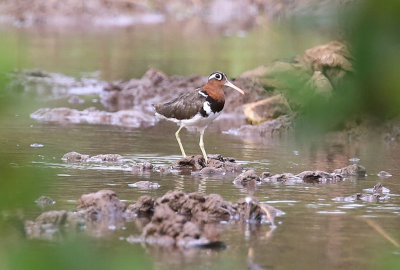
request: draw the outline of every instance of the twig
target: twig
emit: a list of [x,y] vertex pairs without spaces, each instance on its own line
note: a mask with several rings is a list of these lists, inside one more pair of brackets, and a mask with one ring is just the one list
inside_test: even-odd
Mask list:
[[399,248],[400,246],[398,242],[390,236],[387,233],[381,226],[372,220],[371,219],[363,218],[364,222],[365,220],[367,224],[374,229],[385,238],[392,243],[395,247]]

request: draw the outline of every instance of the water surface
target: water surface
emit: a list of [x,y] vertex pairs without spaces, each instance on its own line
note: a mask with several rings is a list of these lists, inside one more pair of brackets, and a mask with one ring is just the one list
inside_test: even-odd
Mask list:
[[[70,125],[40,124],[29,118],[29,113],[41,107],[70,105],[63,100],[47,100],[48,96],[22,92],[18,95],[31,101],[27,107],[17,107],[5,116],[5,124],[0,131],[1,152],[7,154],[10,166],[42,168],[53,180],[48,182],[45,190],[35,190],[37,197],[45,194],[58,202],[50,209],[75,209],[77,201],[82,194],[112,188],[125,203],[133,203],[142,195],[160,196],[169,190],[180,190],[187,192],[219,193],[226,200],[234,201],[250,194],[261,201],[283,210],[287,214],[276,219],[277,227],[273,232],[268,225],[221,225],[221,239],[229,245],[226,250],[214,251],[205,250],[180,252],[165,251],[144,246],[157,269],[244,269],[252,262],[268,269],[370,269],[379,269],[378,260],[383,256],[391,256],[400,261],[399,250],[368,224],[366,218],[376,223],[391,237],[400,243],[400,145],[376,138],[366,141],[315,138],[311,140],[299,140],[293,135],[258,141],[220,133],[211,127],[206,131],[205,144],[208,153],[233,157],[247,169],[254,169],[259,173],[266,171],[274,173],[298,173],[305,170],[320,170],[331,171],[351,164],[350,159],[357,158],[367,170],[368,176],[362,179],[352,178],[333,184],[298,184],[292,185],[264,183],[254,191],[233,185],[233,175],[202,177],[190,175],[161,175],[157,172],[139,175],[117,166],[69,164],[60,159],[66,153],[72,151],[88,154],[117,153],[136,162],[148,161],[158,165],[169,165],[180,158],[180,152],[174,136],[177,127],[171,123],[161,123],[154,127],[138,129],[96,125]],[[291,44],[282,41],[290,40],[289,36],[273,37],[273,31],[258,30],[244,37],[196,36],[189,38],[178,32],[159,31],[149,28],[144,30],[59,34],[53,32],[7,31],[26,52],[21,58],[20,68],[38,68],[80,77],[86,72],[100,71],[102,79],[126,79],[140,76],[150,64],[170,74],[207,74],[218,68],[235,76],[248,69],[276,58],[295,54],[325,38],[317,37],[307,40],[297,36],[299,43]],[[390,189],[389,201],[377,203],[332,201],[335,197],[352,195],[372,186],[379,182]],[[124,239],[139,231],[131,224],[127,229],[116,232],[104,240],[104,245],[129,250],[133,245]],[[197,133],[182,131],[181,138],[188,154],[199,154]],[[140,190],[127,185],[142,180],[148,180],[159,183],[161,187],[155,190]],[[41,213],[41,209],[33,207],[26,215],[32,219]],[[382,170],[390,172],[393,177],[381,179],[376,174]],[[96,101],[84,105],[101,107]],[[280,44],[286,44],[281,50],[273,51]],[[249,249],[255,254],[249,261]]]

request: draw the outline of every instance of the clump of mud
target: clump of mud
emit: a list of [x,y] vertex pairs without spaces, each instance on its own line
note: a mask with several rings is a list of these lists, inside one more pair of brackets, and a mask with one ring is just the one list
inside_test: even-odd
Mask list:
[[236,163],[235,159],[231,158],[227,158],[220,155],[212,155],[208,156],[208,163],[206,163],[204,157],[201,155],[191,156],[185,157],[174,163],[172,166],[173,169],[184,170],[197,170],[199,174],[204,175],[220,174],[240,172],[244,169],[241,164]]
[[123,160],[122,156],[121,156],[117,154],[103,154],[92,156],[87,155],[85,154],[81,154],[77,152],[69,152],[65,154],[64,154],[62,158],[63,161],[70,162],[91,162],[95,163],[108,162],[120,162]]
[[207,233],[204,229],[206,224],[211,224],[218,223],[222,221],[261,223],[267,222],[274,226],[274,218],[284,213],[270,206],[261,204],[256,200],[249,198],[240,200],[236,204],[226,201],[219,194],[213,194],[207,195],[199,193],[192,193],[188,194],[178,191],[170,191],[163,196],[156,199],[146,196],[141,196],[136,204],[128,206],[127,214],[129,217],[146,215],[151,217],[151,221],[144,227],[141,237],[146,243],[167,246],[208,246],[214,243],[207,238]]
[[353,164],[343,168],[334,170],[332,173],[317,170],[315,171],[304,171],[296,175],[291,173],[285,173],[272,175],[269,173],[263,173],[261,178],[264,182],[283,183],[287,184],[306,183],[326,183],[342,181],[346,178],[350,177],[354,177],[361,178],[366,176],[366,169],[362,166],[357,164]]
[[30,238],[39,238],[52,239],[63,236],[63,232],[74,232],[85,230],[96,236],[103,236],[123,226],[126,222],[135,221],[142,231],[140,240],[149,244],[172,247],[219,247],[224,246],[212,226],[224,222],[270,223],[273,227],[275,217],[281,215],[282,212],[270,206],[262,204],[251,198],[241,199],[237,204],[226,201],[218,194],[185,193],[178,191],[170,191],[158,198],[153,198],[147,195],[139,198],[136,203],[127,206],[119,200],[115,192],[108,190],[101,190],[95,193],[85,194],[79,199],[76,211],[49,211],[42,214],[33,221],[25,221],[25,230]]
[[261,183],[261,179],[256,173],[254,170],[249,170],[242,173],[234,179],[233,183],[236,184],[240,184],[244,186],[248,185],[250,186],[254,186]]
[[373,203],[377,203],[382,201],[386,201],[389,199],[389,195],[390,190],[384,187],[383,187],[381,183],[377,183],[373,188],[365,189],[366,193],[358,193],[350,196],[344,197],[337,197],[333,199],[334,201],[343,202],[353,202],[358,200],[361,201]]

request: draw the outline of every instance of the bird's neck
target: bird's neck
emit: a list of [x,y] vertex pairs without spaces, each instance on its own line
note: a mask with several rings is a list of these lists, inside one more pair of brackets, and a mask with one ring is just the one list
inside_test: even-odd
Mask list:
[[225,101],[224,93],[221,85],[218,84],[214,82],[208,82],[203,88],[204,91],[212,98],[218,102],[224,103]]

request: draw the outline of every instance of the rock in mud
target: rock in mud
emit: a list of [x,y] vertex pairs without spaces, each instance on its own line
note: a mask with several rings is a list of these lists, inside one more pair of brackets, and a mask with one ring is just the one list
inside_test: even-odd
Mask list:
[[41,208],[45,208],[55,204],[57,202],[55,201],[51,198],[47,196],[40,196],[36,201],[35,199],[35,203]]
[[157,189],[161,186],[159,184],[154,182],[148,181],[140,181],[130,184],[127,185],[130,187],[135,187],[141,189]]
[[256,102],[250,103],[243,105],[243,111],[247,121],[250,124],[256,125],[265,122],[265,121],[275,119],[282,115],[288,115],[292,113],[289,105],[285,98],[281,95],[275,95],[277,96],[270,97]]
[[346,167],[339,169],[334,170],[333,174],[338,175],[340,175],[344,177],[352,176],[361,177],[365,177],[366,175],[366,171],[365,167],[362,166],[357,164],[353,164]]
[[93,221],[104,219],[112,220],[115,219],[120,219],[123,215],[123,213],[126,209],[126,205],[119,200],[115,192],[110,190],[101,190],[95,193],[86,194],[82,195],[78,202],[77,210],[85,214],[88,220]]
[[204,175],[219,174],[223,174],[227,172],[239,172],[243,170],[242,165],[236,163],[233,158],[226,158],[219,155],[212,155],[208,156],[208,162],[207,165],[202,155],[197,155],[195,156],[185,157],[180,160],[172,165],[173,168],[178,169],[183,169],[200,170],[200,174]]
[[242,173],[235,178],[233,182],[235,184],[239,184],[245,186],[249,185],[254,186],[262,182],[260,178],[254,170],[249,170]]
[[319,71],[323,73],[329,80],[333,86],[337,86],[340,81],[344,78],[346,74],[353,71],[352,63],[351,62],[353,59],[346,45],[338,41],[333,41],[326,44],[317,46],[309,49],[305,51],[303,55],[300,56],[296,59],[301,66],[307,70],[312,72]]
[[72,232],[78,231],[85,223],[84,218],[78,214],[70,211],[61,210],[59,211],[51,211],[45,212],[38,216],[35,221],[25,221],[25,230],[29,238],[39,238],[52,239],[59,234],[60,230],[68,230]]

